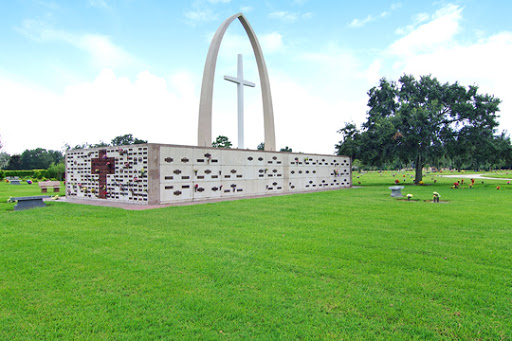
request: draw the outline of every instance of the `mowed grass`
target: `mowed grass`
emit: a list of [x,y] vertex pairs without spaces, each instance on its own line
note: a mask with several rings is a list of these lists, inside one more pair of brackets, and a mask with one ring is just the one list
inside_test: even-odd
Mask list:
[[[0,340],[155,340],[238,340],[242,339],[281,340],[406,340],[423,339],[512,340],[512,187],[503,180],[477,180],[473,188],[449,189],[454,180],[427,174],[424,186],[409,185],[408,173],[354,174],[354,186],[360,181],[362,188],[138,211],[52,202],[45,208],[14,212],[12,203],[0,203]],[[0,184],[0,196],[37,195],[37,186]],[[397,177],[403,182],[403,174],[407,177],[403,194],[411,193],[419,202],[391,199],[389,187]],[[440,192],[443,204],[429,203],[433,191]]]

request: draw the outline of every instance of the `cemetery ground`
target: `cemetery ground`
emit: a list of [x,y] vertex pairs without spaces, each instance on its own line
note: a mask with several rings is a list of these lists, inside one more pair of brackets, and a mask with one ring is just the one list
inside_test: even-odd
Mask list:
[[[512,231],[511,216],[512,186],[505,180],[477,180],[470,190],[467,177],[460,189],[450,189],[457,179],[425,174],[423,187],[412,185],[412,172],[388,172],[354,173],[353,184],[360,188],[137,211],[82,205],[53,201],[43,208],[14,212],[8,196],[39,195],[38,185],[18,185],[0,184],[0,314],[0,340],[55,339],[118,340],[172,339],[231,340],[247,339],[408,340],[421,339],[512,340]],[[389,188],[397,178],[404,186],[403,195],[412,194],[415,201],[391,199]],[[441,204],[431,203],[434,190],[441,195]]]

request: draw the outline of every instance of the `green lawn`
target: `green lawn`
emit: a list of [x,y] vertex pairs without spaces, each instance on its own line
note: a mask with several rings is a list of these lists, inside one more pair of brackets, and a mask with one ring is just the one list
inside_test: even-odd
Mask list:
[[[401,173],[354,173],[354,183],[362,188],[139,211],[52,202],[45,208],[14,212],[12,204],[5,201],[10,196],[39,194],[37,185],[0,185],[0,340],[233,340],[248,339],[271,340],[415,340],[512,340],[512,187],[503,180],[477,180],[472,190],[467,179],[461,189],[449,189],[456,179],[447,179],[426,173],[424,186],[411,185],[413,172]],[[395,179],[406,180],[403,194],[411,193],[417,201],[391,199],[389,188]],[[443,203],[430,203],[433,191],[440,192]]]

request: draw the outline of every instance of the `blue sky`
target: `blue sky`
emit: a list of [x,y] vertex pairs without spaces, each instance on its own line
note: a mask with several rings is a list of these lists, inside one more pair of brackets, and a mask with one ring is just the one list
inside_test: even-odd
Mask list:
[[[2,150],[11,154],[38,147],[61,150],[66,142],[71,145],[109,141],[117,135],[128,133],[155,143],[195,145],[197,140],[197,120],[202,73],[211,37],[225,18],[242,11],[252,26],[262,46],[271,82],[278,148],[288,146],[297,152],[332,153],[340,136],[336,133],[347,121],[364,122],[366,114],[367,91],[383,77],[395,80],[404,73],[417,76],[431,74],[444,82],[459,82],[465,85],[480,85],[480,92],[493,94],[501,100],[501,129],[512,131],[512,93],[508,84],[512,76],[512,25],[509,17],[512,7],[510,1],[358,1],[295,0],[283,1],[206,0],[187,1],[90,0],[75,1],[11,0],[0,4],[0,101]],[[229,27],[220,49],[215,82],[213,118],[213,136],[226,135],[236,144],[236,86],[223,80],[224,75],[236,75],[236,54],[243,53],[245,78],[257,84],[256,88],[245,88],[245,147],[254,149],[263,139],[263,124],[258,74],[252,50],[241,25],[237,20]]]

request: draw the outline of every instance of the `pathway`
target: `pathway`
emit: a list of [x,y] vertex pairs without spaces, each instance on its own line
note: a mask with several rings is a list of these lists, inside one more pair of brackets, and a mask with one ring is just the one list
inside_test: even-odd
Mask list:
[[439,175],[443,177],[460,178],[469,178],[482,179],[497,180],[512,181],[512,178],[509,179],[505,178],[497,178],[489,177],[484,174],[463,174],[453,175],[449,174],[451,175]]

